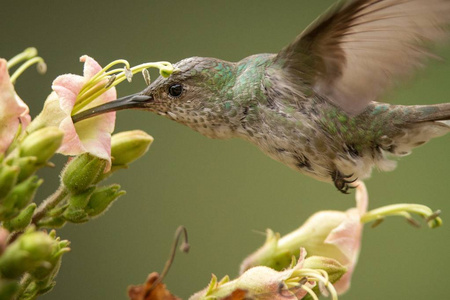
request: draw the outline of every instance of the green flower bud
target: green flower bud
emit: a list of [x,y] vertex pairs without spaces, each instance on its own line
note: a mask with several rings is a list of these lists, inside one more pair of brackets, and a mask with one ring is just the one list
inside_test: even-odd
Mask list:
[[112,163],[113,166],[126,165],[136,160],[145,154],[148,150],[154,139],[146,133],[140,130],[133,130],[119,133],[112,136],[111,147],[111,154],[113,158]]
[[37,227],[40,228],[60,228],[64,226],[67,221],[62,217],[49,217],[51,218],[46,218],[41,220],[37,223]]
[[32,217],[37,206],[35,203],[31,203],[17,215],[17,216],[10,220],[3,223],[3,226],[7,229],[12,232],[13,231],[24,230],[31,222]]
[[71,192],[75,194],[83,192],[96,182],[97,178],[102,174],[107,164],[107,161],[91,155],[88,153],[84,153],[74,158],[74,159],[69,162],[65,168],[62,173],[62,182],[67,189]]
[[48,235],[54,242],[55,248],[54,246],[52,254],[48,257],[46,261],[36,266],[36,268],[29,270],[25,276],[27,276],[32,280],[28,285],[26,289],[21,293],[19,299],[35,299],[39,295],[41,295],[51,290],[55,285],[54,279],[58,273],[61,263],[62,255],[71,250],[68,248],[69,242],[65,240],[61,242],[57,236],[56,238],[56,233],[53,229]]
[[97,188],[97,189],[92,195],[89,200],[88,204],[86,208],[86,212],[90,217],[97,216],[101,214],[107,210],[115,200],[127,192],[120,190],[120,185],[115,184],[110,186]]
[[7,247],[2,256],[0,256],[0,274],[5,278],[13,279],[19,277],[24,273],[32,270],[41,265],[45,265],[47,260],[51,257],[57,246],[57,242],[44,232],[30,230],[21,235],[17,240]]
[[49,159],[53,156],[56,151],[60,146],[62,142],[63,136],[63,132],[56,127],[46,127],[39,130],[33,132],[24,139],[20,146],[20,156],[23,157],[31,156],[35,156],[37,159],[36,163],[41,165],[45,163]]
[[0,279],[0,299],[9,300],[17,299],[15,298],[16,294],[19,288],[19,284],[16,280],[12,280]]
[[68,248],[70,242],[66,240],[60,241],[59,242],[59,238],[56,238],[56,233],[53,229],[48,236],[54,239],[55,245],[51,256],[47,258],[46,264],[42,264],[33,270],[28,272],[36,279],[36,283],[39,288],[40,292],[53,288],[53,280],[57,274],[59,270],[63,253],[70,252],[70,248]]
[[33,174],[36,172],[39,167],[39,165],[37,162],[37,158],[34,156],[27,156],[29,157],[24,157],[16,158],[12,160],[9,161],[8,164],[19,167],[20,171],[18,177],[17,182],[21,182],[28,178]]
[[1,164],[0,167],[0,201],[10,192],[16,183],[20,169],[16,166],[10,166],[5,164]]
[[0,210],[0,220],[9,220],[14,217],[18,215],[21,209],[28,205],[33,199],[38,187],[43,183],[43,180],[38,178],[37,176],[33,176],[22,182],[14,187],[12,191],[8,195],[8,196],[1,201]]
[[95,189],[95,187],[90,187],[85,191],[79,194],[71,195],[69,199],[69,205],[65,210],[63,214],[63,218],[67,221],[74,223],[81,223],[89,221],[88,216],[89,215],[85,212],[85,208],[87,205],[91,196]]

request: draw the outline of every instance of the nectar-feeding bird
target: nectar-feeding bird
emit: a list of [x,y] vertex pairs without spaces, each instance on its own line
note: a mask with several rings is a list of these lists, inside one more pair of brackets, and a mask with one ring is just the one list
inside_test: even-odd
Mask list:
[[427,59],[435,57],[430,50],[431,46],[447,39],[450,20],[450,0],[349,0],[338,2],[308,27],[289,45],[276,54],[260,54],[247,57],[238,62],[229,62],[214,58],[194,57],[184,59],[174,65],[178,69],[168,78],[159,77],[143,91],[79,113],[72,117],[75,122],[104,113],[124,109],[142,109],[157,113],[193,129],[208,137],[224,139],[240,137],[254,144],[269,156],[296,170],[322,181],[332,182],[342,192],[346,193],[356,179],[366,179],[374,167],[384,170],[392,170],[396,164],[386,156],[403,156],[409,154],[413,148],[450,131],[450,103],[407,106],[376,102],[386,90],[424,64]]

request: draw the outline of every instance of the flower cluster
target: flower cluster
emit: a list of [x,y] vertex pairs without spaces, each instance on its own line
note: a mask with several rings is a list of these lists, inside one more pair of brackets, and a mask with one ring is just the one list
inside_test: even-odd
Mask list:
[[[0,57],[0,262],[0,299],[32,299],[52,289],[62,256],[68,250],[69,241],[61,241],[52,230],[49,234],[41,228],[58,228],[67,223],[81,223],[86,222],[104,213],[116,199],[125,193],[119,185],[99,186],[100,182],[118,170],[127,168],[129,164],[146,153],[153,141],[152,137],[140,130],[127,131],[112,135],[115,122],[115,112],[108,113],[74,124],[71,117],[75,113],[116,99],[115,86],[125,79],[131,80],[133,74],[151,67],[159,68],[161,75],[168,77],[175,69],[168,62],[148,63],[130,68],[128,62],[120,59],[103,68],[91,57],[84,55],[79,60],[84,63],[84,75],[65,74],[57,77],[52,84],[53,92],[47,97],[42,112],[32,121],[28,107],[15,91],[14,82],[30,65],[37,64],[39,71],[44,72],[46,68],[43,59],[37,56],[37,50],[31,47],[8,61]],[[38,206],[34,200],[37,189],[44,183],[35,173],[40,168],[51,165],[49,161],[56,152],[70,157],[61,174],[61,183],[58,189]],[[123,69],[109,69],[118,64],[125,64]],[[11,69],[22,62],[11,76]]]

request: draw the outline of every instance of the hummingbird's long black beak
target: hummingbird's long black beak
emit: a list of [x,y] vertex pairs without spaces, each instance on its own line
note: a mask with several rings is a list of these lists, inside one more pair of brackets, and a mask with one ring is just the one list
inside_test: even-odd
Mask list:
[[115,111],[127,109],[140,108],[145,108],[147,104],[153,101],[153,95],[132,94],[104,104],[86,110],[72,116],[72,121],[75,123],[85,119],[93,117],[102,114]]

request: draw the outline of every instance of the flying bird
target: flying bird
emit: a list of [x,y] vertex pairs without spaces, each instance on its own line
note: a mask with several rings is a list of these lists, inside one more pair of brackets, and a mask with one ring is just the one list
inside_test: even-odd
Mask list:
[[74,123],[104,113],[124,109],[141,109],[159,114],[189,127],[210,138],[226,139],[235,137],[242,138],[254,144],[270,157],[302,173],[322,181],[333,183],[340,192],[347,193],[355,180],[369,177],[374,167],[384,170],[392,170],[396,164],[387,156],[405,156],[414,148],[450,131],[450,103],[406,106],[377,102],[385,91],[424,65],[428,59],[435,57],[430,47],[447,39],[450,20],[450,0],[350,0],[338,2],[308,27],[290,44],[276,54],[258,54],[247,57],[238,62],[230,62],[214,58],[194,57],[183,59],[174,65],[179,70],[168,78],[160,77],[140,92],[82,112],[73,116]]

